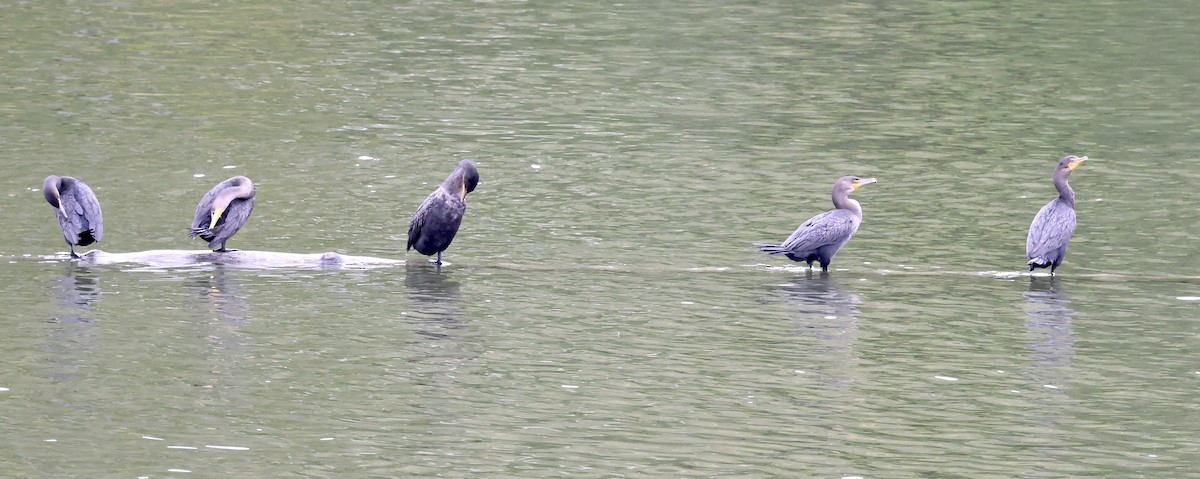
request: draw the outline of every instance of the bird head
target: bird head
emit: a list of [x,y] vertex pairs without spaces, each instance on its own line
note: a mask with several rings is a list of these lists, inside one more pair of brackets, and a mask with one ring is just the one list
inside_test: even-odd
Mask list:
[[859,188],[868,184],[877,183],[877,179],[873,178],[862,178],[854,177],[851,183],[851,189],[856,190]]
[[215,227],[221,216],[224,212],[226,208],[215,208],[211,215],[211,219],[209,229]]
[[474,191],[480,180],[480,178],[475,163],[469,160],[463,160],[458,167],[464,169],[463,184],[464,194]]

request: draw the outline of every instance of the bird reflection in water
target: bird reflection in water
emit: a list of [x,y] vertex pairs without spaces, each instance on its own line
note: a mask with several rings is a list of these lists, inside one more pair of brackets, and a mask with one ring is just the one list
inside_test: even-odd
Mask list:
[[1025,323],[1026,330],[1031,339],[1029,356],[1036,364],[1034,368],[1036,379],[1044,385],[1057,386],[1067,379],[1073,354],[1072,318],[1076,313],[1070,306],[1070,298],[1065,289],[1062,280],[1056,277],[1032,277],[1028,289],[1023,295],[1027,301],[1025,309],[1027,316]]
[[421,323],[418,334],[439,339],[450,337],[452,331],[465,328],[467,324],[460,306],[461,299],[460,284],[451,277],[453,273],[422,261],[420,262],[409,261],[405,269],[405,284],[415,302],[411,316]]
[[801,312],[829,316],[839,316],[854,317],[861,313],[857,306],[862,303],[858,295],[847,291],[840,287],[836,279],[826,273],[819,273],[808,271],[802,276],[798,276],[794,282],[782,286],[782,290],[788,293],[789,302],[795,304]]
[[819,339],[830,340],[852,336],[852,332],[857,330],[856,318],[860,313],[859,306],[862,302],[859,296],[842,288],[834,277],[824,272],[815,272],[810,270],[799,276],[792,282],[778,287],[786,294],[785,299],[795,306],[799,312],[807,316],[812,316],[814,320],[802,322],[801,327],[809,331]]
[[87,266],[79,266],[75,263],[67,263],[68,270],[66,274],[57,278],[58,286],[55,291],[61,305],[80,309],[86,311],[90,311],[94,303],[99,299],[101,293],[98,276]]
[[55,278],[54,294],[57,302],[55,314],[47,321],[54,326],[50,330],[52,334],[48,339],[46,352],[52,359],[46,363],[54,365],[48,375],[59,381],[68,382],[75,377],[75,372],[86,360],[82,358],[97,347],[103,337],[93,324],[96,320],[93,309],[102,294],[98,275],[88,267],[82,267],[74,262],[68,262],[66,273]]
[[[183,283],[187,288],[194,288],[201,303],[190,308],[197,316],[196,320],[190,322],[198,329],[197,336],[205,341],[204,346],[196,345],[197,359],[205,364],[204,373],[187,376],[184,380],[195,386],[220,388],[235,396],[246,393],[256,381],[256,375],[244,373],[245,364],[251,363],[251,358],[255,352],[251,343],[241,329],[247,325],[251,316],[250,300],[244,294],[238,268],[230,268],[222,264],[212,264],[210,269],[191,271]],[[231,395],[230,403],[242,405],[253,403],[249,398],[233,400]]]
[[196,287],[200,296],[206,302],[206,308],[213,317],[233,325],[244,325],[249,314],[250,307],[249,303],[241,293],[241,284],[232,276],[224,264],[213,264],[212,269],[201,272],[187,281],[188,285]]

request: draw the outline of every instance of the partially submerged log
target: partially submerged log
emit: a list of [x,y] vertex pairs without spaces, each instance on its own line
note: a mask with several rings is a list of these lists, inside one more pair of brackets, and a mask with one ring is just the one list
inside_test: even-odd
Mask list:
[[248,268],[317,268],[322,269],[386,267],[405,263],[404,261],[377,257],[343,255],[333,252],[307,254],[264,251],[243,250],[224,252],[216,252],[204,250],[154,250],[126,253],[110,253],[99,250],[92,250],[80,256],[79,263],[98,265],[128,263],[138,263],[154,267],[180,267],[201,264],[220,264]]

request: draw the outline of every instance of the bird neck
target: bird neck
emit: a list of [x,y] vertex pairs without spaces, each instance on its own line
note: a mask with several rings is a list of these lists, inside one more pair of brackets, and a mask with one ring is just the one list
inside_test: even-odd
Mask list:
[[1054,183],[1056,188],[1059,193],[1059,199],[1065,202],[1073,207],[1075,203],[1075,193],[1069,184],[1068,181],[1069,170],[1064,170],[1065,173],[1056,174],[1054,178]]
[[457,169],[448,177],[444,181],[441,186],[445,191],[462,200],[466,195],[465,182],[465,173],[461,168]]
[[43,190],[44,198],[55,208],[61,208],[61,201],[60,190],[62,187],[62,179],[56,176],[51,176],[45,180]]
[[840,194],[836,192],[833,196],[833,203],[836,209],[841,209],[848,210],[861,217],[862,213],[861,206],[859,202],[853,199],[849,198],[848,193]]
[[232,201],[236,199],[246,199],[252,196],[254,191],[253,184],[248,181],[242,181],[235,185],[220,192],[215,200],[213,205],[214,210],[227,208]]

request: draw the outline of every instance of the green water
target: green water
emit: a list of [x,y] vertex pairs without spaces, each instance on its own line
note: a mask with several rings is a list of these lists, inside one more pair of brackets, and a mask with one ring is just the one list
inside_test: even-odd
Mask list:
[[[592,2],[42,3],[0,2],[0,194],[0,327],[0,472],[11,477],[717,477],[924,478],[1200,477],[1200,412],[1194,399],[1200,368],[1197,180],[1200,12],[1191,2],[1065,3]],[[163,268],[73,264],[38,187],[46,174],[75,175],[95,189],[105,211],[105,252],[203,248],[185,234],[202,193],[230,175],[247,175],[259,187],[255,213],[229,247],[300,253],[332,252],[409,260],[402,266],[368,269],[245,268],[210,264]],[[863,226],[824,276],[754,251],[752,242],[782,240],[803,220],[828,208],[831,182],[849,173],[881,180],[854,193],[865,209]],[[463,157],[477,161],[482,179],[442,271],[403,249],[409,214]],[[1067,152],[1092,157],[1070,177],[1078,195],[1079,228],[1057,278],[1023,276],[1025,231],[1035,212],[1055,195],[1049,173]]]

